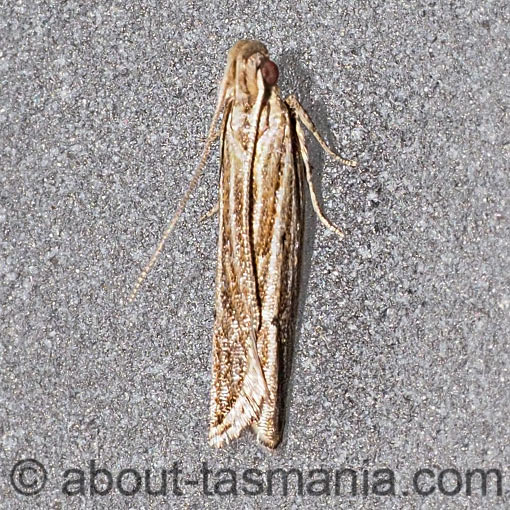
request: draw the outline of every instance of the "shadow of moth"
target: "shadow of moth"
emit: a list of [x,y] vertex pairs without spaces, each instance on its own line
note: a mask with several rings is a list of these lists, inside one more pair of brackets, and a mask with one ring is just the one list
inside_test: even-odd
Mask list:
[[[285,398],[296,310],[303,226],[304,184],[308,185],[313,207],[320,221],[342,238],[342,232],[326,219],[320,208],[314,191],[302,124],[312,133],[326,152],[345,165],[356,166],[355,162],[343,159],[332,151],[317,131],[308,115],[293,95],[282,101],[277,83],[278,67],[270,60],[266,47],[257,40],[240,40],[229,51],[225,72],[220,86],[217,103],[201,159],[191,181],[148,264],[141,273],[129,298],[133,300],[141,284],[154,264],[193,190],[197,184],[214,140],[220,135],[221,173],[218,205],[209,214],[219,213],[218,257],[216,278],[215,321],[213,334],[209,438],[210,446],[220,447],[239,436],[244,429],[252,428],[259,442],[271,449],[277,446],[282,436]],[[223,115],[219,131],[215,128]]]

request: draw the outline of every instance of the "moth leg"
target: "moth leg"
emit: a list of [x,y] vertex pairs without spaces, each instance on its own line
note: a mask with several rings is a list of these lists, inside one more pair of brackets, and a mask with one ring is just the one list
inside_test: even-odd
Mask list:
[[218,213],[219,209],[219,200],[208,212],[204,214],[200,217],[199,222],[205,221],[213,216]]
[[310,117],[294,95],[290,95],[285,99],[285,103],[293,110],[298,118],[316,139],[324,150],[334,158],[339,161],[344,165],[353,167],[357,166],[357,162],[343,158],[337,154],[331,149],[318,131]]
[[321,209],[317,198],[313,184],[311,171],[308,158],[308,153],[305,142],[304,134],[299,121],[296,124],[296,133],[298,138],[300,154],[304,165],[306,178],[314,210],[321,222],[330,230],[336,233],[340,238],[340,239],[344,237],[343,232],[326,218]]

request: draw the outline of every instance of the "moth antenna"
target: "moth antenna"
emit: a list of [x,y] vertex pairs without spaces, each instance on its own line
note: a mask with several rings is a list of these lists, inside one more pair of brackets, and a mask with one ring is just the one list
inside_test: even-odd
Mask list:
[[225,102],[225,93],[227,84],[227,80],[224,78],[221,84],[216,107],[209,129],[207,137],[198,166],[194,172],[187,190],[179,202],[176,211],[169,221],[157,246],[149,261],[140,274],[128,299],[128,303],[131,303],[137,295],[139,289],[159,257],[166,241],[172,232],[177,222],[184,210],[187,202],[198,183],[210,152],[211,146],[217,136],[215,132],[215,127],[218,121]]

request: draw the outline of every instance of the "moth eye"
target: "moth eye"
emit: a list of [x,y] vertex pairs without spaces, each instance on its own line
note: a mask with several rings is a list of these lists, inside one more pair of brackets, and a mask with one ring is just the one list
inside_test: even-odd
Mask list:
[[271,86],[277,83],[279,72],[277,65],[273,61],[268,60],[264,62],[261,68],[263,78],[267,85]]

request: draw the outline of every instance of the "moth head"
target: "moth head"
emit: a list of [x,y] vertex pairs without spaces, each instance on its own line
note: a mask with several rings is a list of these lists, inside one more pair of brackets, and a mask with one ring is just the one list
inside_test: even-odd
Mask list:
[[258,41],[252,40],[240,40],[230,50],[228,56],[227,67],[225,73],[225,85],[227,96],[232,95],[239,99],[243,96],[248,96],[248,100],[254,100],[259,90],[261,81],[259,76],[261,76],[263,85],[266,90],[277,84],[278,76],[278,68],[276,64],[270,60],[268,50],[263,44]]

